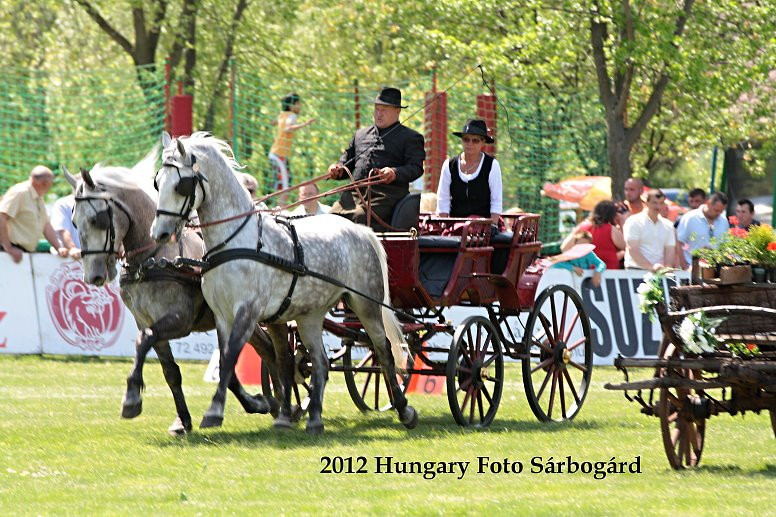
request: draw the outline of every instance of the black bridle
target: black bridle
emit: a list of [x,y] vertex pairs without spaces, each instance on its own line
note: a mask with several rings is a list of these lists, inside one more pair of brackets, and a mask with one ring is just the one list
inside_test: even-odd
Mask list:
[[[178,212],[174,212],[160,209],[155,210],[157,215],[167,215],[179,218],[184,220],[188,220],[194,205],[196,196],[196,187],[199,186],[203,194],[203,202],[206,195],[204,185],[207,180],[198,170],[196,163],[196,157],[190,154],[191,160],[191,165],[185,165],[171,159],[163,163],[163,167],[171,167],[175,168],[179,178],[178,182],[175,187],[175,192],[184,198],[181,208]],[[192,176],[181,176],[180,167],[190,167],[195,174]],[[154,178],[154,187],[158,192],[159,190],[157,181]]]
[[[87,201],[96,214],[88,220],[98,229],[106,232],[103,249],[99,250],[95,250],[81,249],[81,255],[84,256],[97,254],[118,255],[118,250],[115,249],[115,238],[116,234],[113,219],[113,211],[112,206],[114,205],[122,211],[127,216],[129,227],[132,227],[132,219],[128,211],[124,206],[113,199],[99,196],[76,196],[74,201]],[[99,210],[94,206],[93,201],[103,201],[107,204],[105,209]],[[77,227],[74,220],[73,225]]]

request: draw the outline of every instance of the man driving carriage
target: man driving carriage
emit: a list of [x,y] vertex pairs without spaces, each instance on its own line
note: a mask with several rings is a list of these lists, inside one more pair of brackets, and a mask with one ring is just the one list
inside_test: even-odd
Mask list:
[[[331,165],[328,170],[330,177],[336,179],[347,177],[346,168],[351,169],[355,180],[361,180],[375,173],[382,177],[382,182],[371,187],[371,214],[370,226],[378,232],[389,229],[382,223],[389,224],[395,205],[409,193],[409,183],[422,176],[425,156],[424,139],[421,134],[401,124],[399,120],[401,109],[406,107],[401,105],[401,90],[385,86],[374,100],[374,125],[358,130],[337,163]],[[369,209],[366,205],[367,199],[367,188],[360,188],[358,193],[347,191],[341,194],[340,200],[334,204],[330,212],[347,218],[357,223],[366,224]]]

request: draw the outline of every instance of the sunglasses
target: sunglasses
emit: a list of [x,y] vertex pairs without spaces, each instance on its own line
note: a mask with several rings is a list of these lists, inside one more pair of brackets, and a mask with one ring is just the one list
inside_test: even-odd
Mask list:
[[484,143],[485,140],[481,138],[471,137],[467,137],[465,136],[461,138],[464,143]]

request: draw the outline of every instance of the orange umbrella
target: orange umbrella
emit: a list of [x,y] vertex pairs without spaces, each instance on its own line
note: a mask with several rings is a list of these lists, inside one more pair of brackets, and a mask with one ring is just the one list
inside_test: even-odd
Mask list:
[[604,176],[578,176],[566,179],[554,184],[548,182],[544,184],[542,192],[545,196],[558,200],[578,203],[581,209],[586,210],[592,210],[599,201],[611,199],[611,178]]

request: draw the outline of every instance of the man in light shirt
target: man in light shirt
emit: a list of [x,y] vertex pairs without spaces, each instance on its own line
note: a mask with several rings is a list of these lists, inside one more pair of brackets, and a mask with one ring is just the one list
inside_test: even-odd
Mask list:
[[641,269],[655,271],[665,267],[673,267],[675,255],[675,232],[672,223],[660,215],[660,208],[665,202],[665,195],[658,189],[653,189],[648,192],[646,209],[637,214],[628,217],[624,225],[624,235],[626,243],[625,265],[626,269]]
[[306,201],[292,210],[287,214],[291,216],[312,215],[318,215],[328,213],[331,207],[327,205],[320,203],[318,199],[309,199],[319,194],[318,187],[314,184],[310,184],[299,187],[299,201]]
[[729,229],[729,224],[725,213],[728,202],[727,196],[719,191],[710,195],[707,202],[696,209],[690,211],[683,215],[677,229],[677,238],[683,247],[686,264],[692,264],[692,251],[699,248],[715,246],[711,239],[720,240]]

